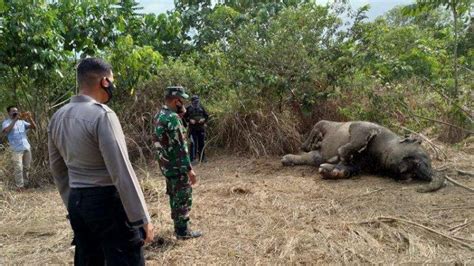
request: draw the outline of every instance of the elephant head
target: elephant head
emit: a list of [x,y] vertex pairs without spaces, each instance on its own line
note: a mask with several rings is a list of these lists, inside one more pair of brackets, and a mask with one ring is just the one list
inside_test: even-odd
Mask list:
[[429,156],[421,146],[419,142],[400,142],[388,155],[388,160],[392,174],[394,174],[396,179],[408,179],[410,178],[430,182],[429,184],[418,189],[419,192],[429,192],[438,190],[444,185],[444,178],[433,170],[431,164],[431,160]]

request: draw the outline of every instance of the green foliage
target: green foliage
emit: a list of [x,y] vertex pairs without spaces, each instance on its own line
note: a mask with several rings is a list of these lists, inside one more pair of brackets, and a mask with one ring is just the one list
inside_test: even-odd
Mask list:
[[205,78],[203,74],[200,70],[196,68],[193,64],[179,60],[173,60],[168,62],[159,68],[156,76],[154,82],[157,86],[153,89],[158,91],[164,95],[165,89],[168,86],[178,85],[183,86],[187,89],[189,93],[194,94],[200,93],[205,83]]
[[422,13],[431,11],[440,7],[444,7],[448,10],[457,10],[457,14],[464,14],[470,10],[472,4],[472,0],[417,0],[415,4],[410,5],[406,6],[403,10],[406,15],[418,15]]
[[138,44],[152,46],[155,50],[159,52],[164,56],[168,56],[177,57],[188,49],[181,34],[182,22],[179,13],[175,12],[170,12],[172,13],[155,15],[156,14],[146,14],[144,18],[144,25],[136,40]]
[[197,47],[204,47],[210,44],[217,42],[225,43],[228,39],[235,31],[235,30],[243,20],[243,15],[232,8],[224,5],[217,5],[209,15],[205,17],[204,21],[204,25],[201,29],[199,33],[199,37],[197,41]]
[[261,101],[276,103],[281,109],[290,98],[310,106],[319,98],[327,96],[331,91],[328,85],[331,81],[332,70],[330,62],[330,51],[337,45],[332,36],[340,25],[339,19],[329,12],[329,8],[310,4],[295,8],[287,8],[269,21],[266,36],[260,36],[260,26],[250,23],[238,31],[234,37],[229,40],[229,52],[232,82],[237,85],[237,93],[249,104],[261,104]]
[[149,79],[158,73],[158,68],[163,62],[163,58],[159,52],[153,50],[151,46],[143,46],[143,47],[135,45],[133,39],[129,34],[128,36],[119,37],[116,42],[115,46],[107,53],[110,55],[109,60],[114,66],[114,73],[118,81],[117,83],[119,91],[126,92],[133,95],[137,87],[142,82]]
[[143,15],[137,12],[143,8],[139,6],[139,3],[133,0],[121,0],[118,4],[117,13],[117,27],[119,31],[125,35],[129,35],[136,39],[141,34],[141,30],[143,27],[144,23],[143,19]]
[[[227,117],[230,124],[240,116],[247,117],[249,124],[262,113],[273,113],[276,118],[293,116],[291,128],[299,124],[311,125],[318,119],[343,117],[356,120],[369,120],[385,124],[399,124],[418,130],[434,125],[419,117],[437,118],[467,128],[472,128],[472,103],[474,52],[474,27],[469,11],[471,0],[420,0],[408,7],[399,7],[372,21],[367,20],[368,5],[352,11],[348,1],[334,1],[326,5],[319,5],[309,0],[254,1],[238,0],[175,0],[175,10],[162,14],[144,14],[135,0],[104,0],[24,1],[0,0],[0,107],[13,103],[34,112],[41,121],[37,141],[42,144],[49,115],[75,93],[75,66],[82,57],[102,56],[112,63],[118,88],[113,108],[126,110],[123,115],[132,125],[125,128],[140,138],[137,142],[146,146],[146,132],[137,132],[133,125],[140,114],[150,112],[162,98],[164,88],[169,85],[184,85],[192,94],[199,94],[211,112],[223,118]],[[225,116],[228,111],[239,116]],[[215,124],[214,130],[222,128]],[[150,126],[141,124],[138,128]]]
[[47,101],[50,95],[56,91],[46,86],[49,82],[64,76],[62,68],[69,53],[59,46],[65,41],[61,33],[61,24],[57,21],[58,11],[49,8],[45,3],[40,2],[33,4],[22,1],[10,1],[1,14],[4,27],[0,44],[0,82],[4,85],[2,92],[2,105],[15,102],[39,109],[37,101],[42,102]]
[[100,1],[92,5],[90,1],[81,1],[67,0],[65,1],[58,1],[50,6],[51,9],[56,11],[58,15],[57,17],[61,34],[64,39],[62,43],[64,50],[71,51],[84,57],[97,55],[99,51],[109,46],[114,40],[114,23],[115,11],[111,6],[115,1],[108,0],[106,1]]
[[382,78],[384,82],[391,82],[398,81],[415,76],[421,76],[431,79],[439,76],[441,69],[442,63],[448,59],[447,56],[446,45],[434,36],[432,32],[421,29],[418,25],[396,26],[389,25],[385,19],[379,19],[372,23],[367,23],[360,26],[364,28],[364,33],[361,37],[361,42],[358,46],[359,51],[358,55],[362,57],[367,62],[366,71],[372,74]]
[[466,20],[467,22],[472,6],[472,0],[418,0],[415,4],[407,6],[403,9],[404,13],[408,15],[416,15],[428,12],[437,9],[437,8],[444,7],[452,13],[454,33],[454,44],[453,42],[454,49],[453,58],[454,62],[453,67],[453,72],[454,84],[450,91],[450,95],[455,98],[458,98],[459,86],[459,78],[458,55],[458,47],[459,23],[459,19],[466,15]]

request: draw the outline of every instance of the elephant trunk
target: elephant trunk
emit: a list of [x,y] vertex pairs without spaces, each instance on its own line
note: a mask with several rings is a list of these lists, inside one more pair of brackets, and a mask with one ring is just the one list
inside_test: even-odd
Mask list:
[[432,178],[430,183],[417,189],[417,192],[423,193],[432,192],[436,191],[443,187],[445,179],[446,178],[442,177],[440,173],[435,173]]

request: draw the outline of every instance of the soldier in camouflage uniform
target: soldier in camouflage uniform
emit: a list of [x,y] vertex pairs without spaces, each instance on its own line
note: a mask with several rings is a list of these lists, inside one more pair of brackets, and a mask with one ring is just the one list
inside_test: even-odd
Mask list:
[[183,87],[167,87],[165,95],[166,105],[163,106],[156,119],[156,136],[157,158],[162,172],[166,179],[166,190],[170,200],[171,216],[174,222],[175,232],[178,239],[187,239],[201,236],[201,233],[197,231],[192,231],[188,229],[189,214],[192,203],[192,185],[196,183],[196,175],[191,165],[188,150],[188,144],[186,138],[186,130],[183,125],[180,117],[177,112],[182,109],[183,104],[182,100],[189,98]]

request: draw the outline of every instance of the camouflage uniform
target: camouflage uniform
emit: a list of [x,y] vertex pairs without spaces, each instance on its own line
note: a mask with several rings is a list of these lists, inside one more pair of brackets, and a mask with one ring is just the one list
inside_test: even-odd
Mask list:
[[159,163],[161,171],[166,178],[166,191],[170,198],[171,216],[174,222],[176,231],[180,228],[185,228],[189,219],[189,213],[192,203],[192,188],[187,174],[192,168],[190,162],[186,137],[186,130],[183,125],[181,119],[176,112],[171,110],[165,105],[156,118],[157,124],[156,128],[157,144],[157,159]]

